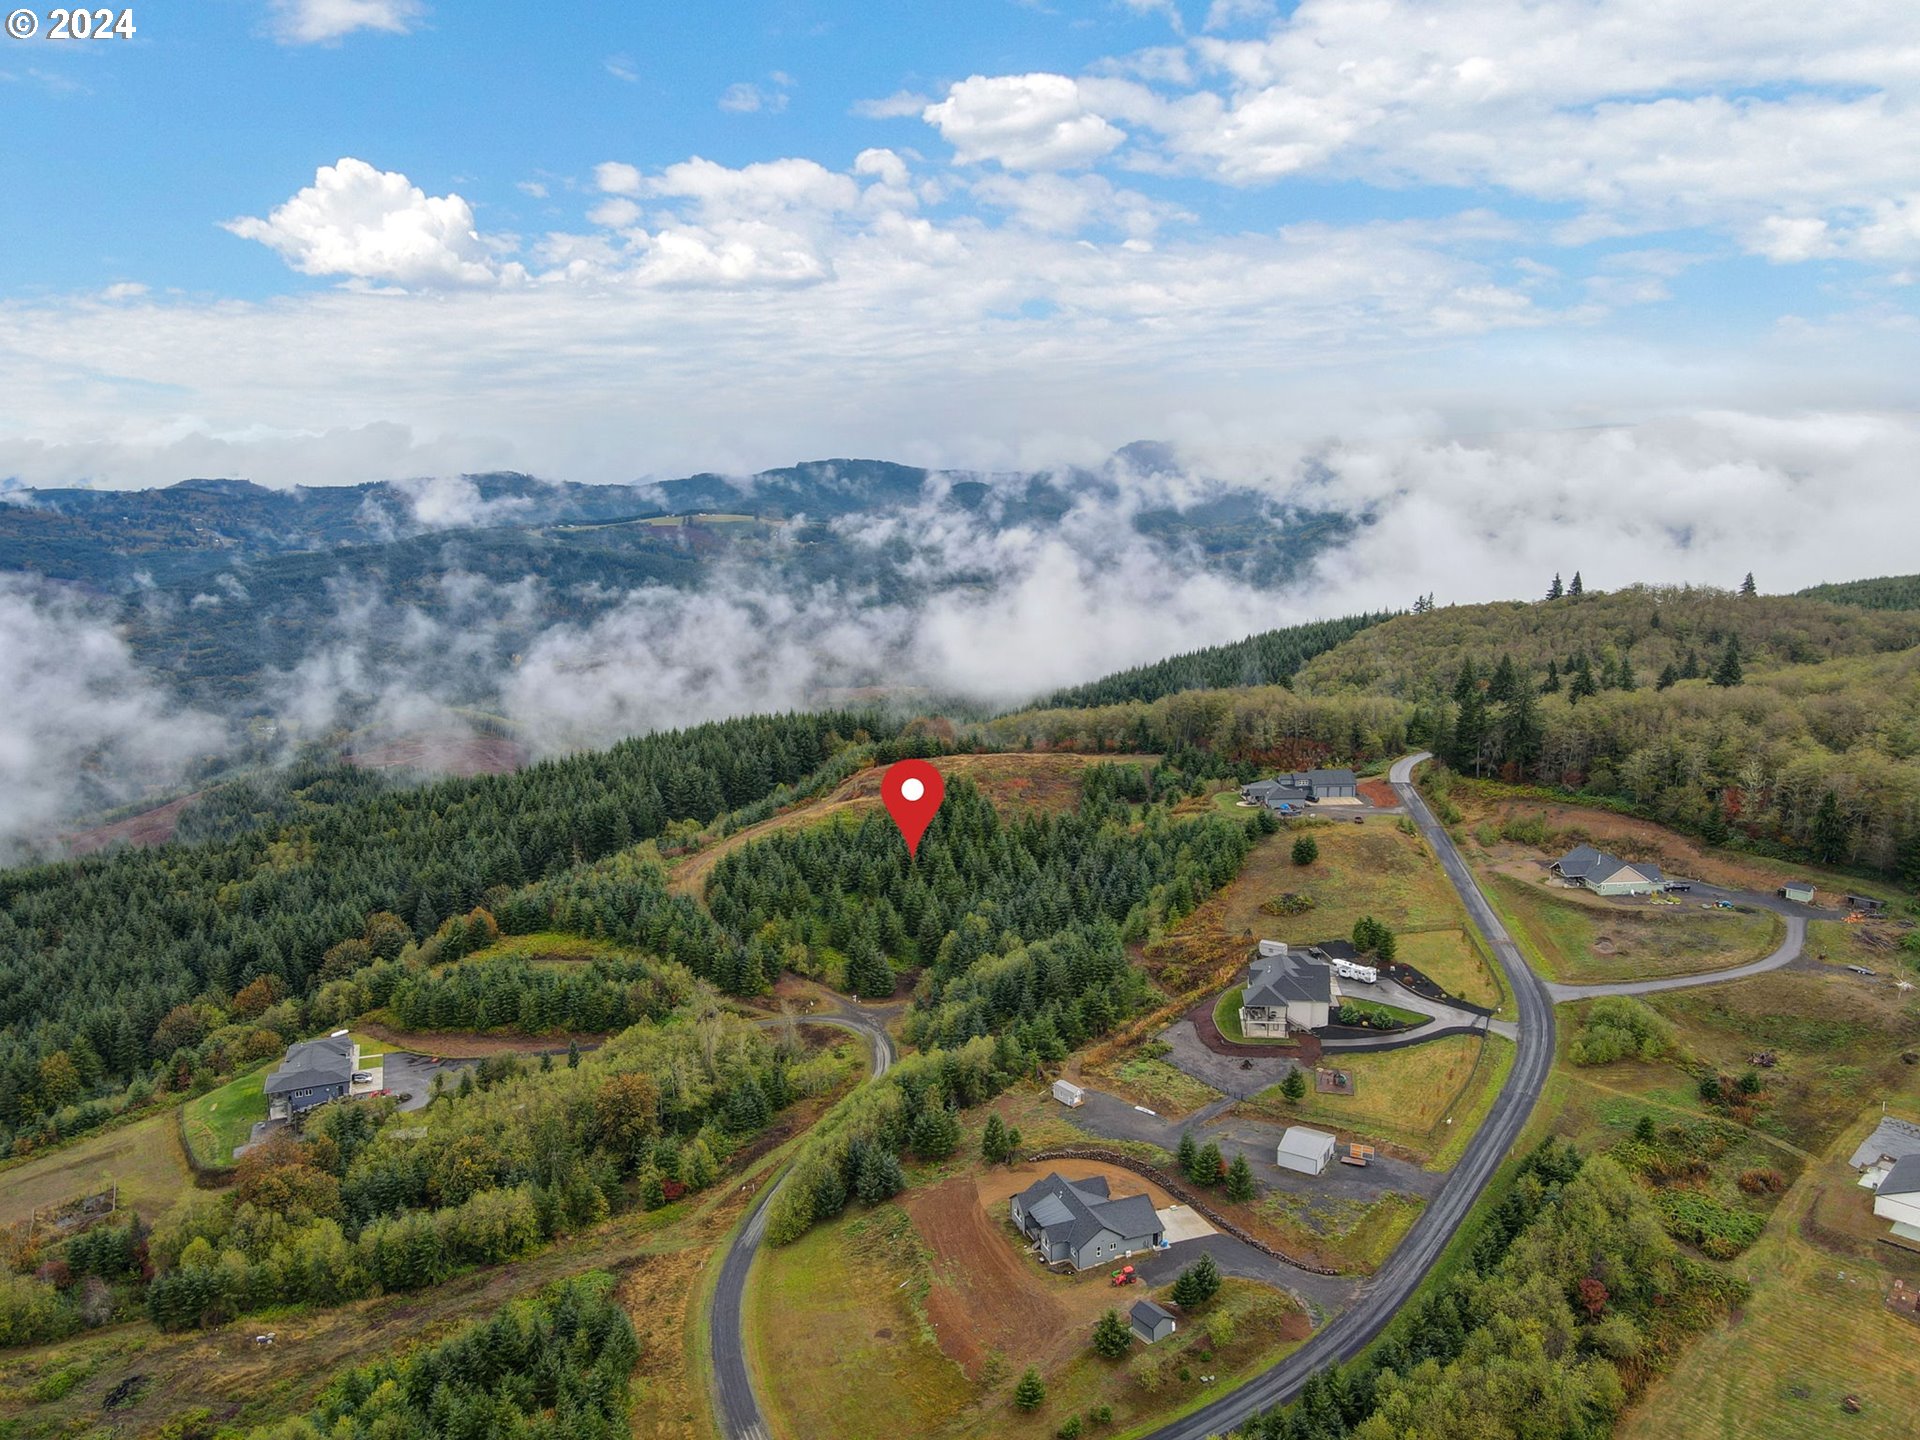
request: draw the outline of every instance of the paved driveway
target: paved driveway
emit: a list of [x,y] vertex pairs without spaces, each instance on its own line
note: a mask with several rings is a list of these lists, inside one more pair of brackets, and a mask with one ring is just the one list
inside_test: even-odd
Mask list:
[[395,1051],[385,1054],[382,1067],[385,1088],[403,1097],[399,1107],[403,1112],[423,1109],[432,1098],[432,1087],[435,1076],[444,1076],[444,1086],[449,1088],[458,1084],[462,1071],[476,1067],[479,1061],[468,1059],[438,1059],[408,1052]]

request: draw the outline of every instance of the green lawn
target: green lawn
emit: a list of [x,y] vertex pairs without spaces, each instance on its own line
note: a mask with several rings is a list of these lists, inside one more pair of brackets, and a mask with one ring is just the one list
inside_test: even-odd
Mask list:
[[1575,897],[1568,892],[1498,873],[1484,876],[1487,892],[1509,927],[1534,954],[1541,972],[1552,981],[1577,984],[1686,975],[1732,968],[1768,956],[1785,937],[1784,919],[1770,911],[1744,912],[1702,908],[1698,902],[1670,906],[1631,902],[1609,904]]
[[1468,933],[1460,929],[1443,929],[1397,935],[1397,959],[1421,971],[1456,998],[1492,1009],[1505,1018],[1514,1018],[1515,1009],[1503,983]]
[[1266,1037],[1247,1037],[1243,1032],[1239,1016],[1245,986],[1236,986],[1222,995],[1216,1003],[1214,1011],[1215,1023],[1223,1038],[1236,1043],[1259,1045],[1265,1044],[1285,1047],[1293,1043],[1288,1039],[1274,1039]]
[[[1410,1010],[1382,1002],[1353,996],[1343,998],[1340,1013],[1350,1009],[1359,1010],[1363,1015],[1384,1017],[1390,1024],[1411,1025],[1424,1024],[1433,1017],[1425,1013]],[[1335,1016],[1336,1023],[1349,1024],[1338,1011]]]
[[169,1107],[131,1124],[121,1125],[0,1167],[0,1225],[25,1221],[37,1207],[59,1204],[118,1185],[121,1205],[134,1208],[150,1222],[164,1214],[181,1195],[191,1190],[193,1178],[179,1144],[177,1111]]
[[249,1074],[185,1103],[184,1131],[196,1159],[203,1165],[220,1166],[231,1164],[234,1147],[246,1143],[254,1123],[267,1118],[268,1104],[263,1085],[275,1062],[270,1062]]

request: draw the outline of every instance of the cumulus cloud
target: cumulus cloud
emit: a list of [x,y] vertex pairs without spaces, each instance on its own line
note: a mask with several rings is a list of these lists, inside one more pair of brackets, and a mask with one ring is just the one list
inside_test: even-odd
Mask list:
[[237,236],[267,244],[300,273],[414,287],[490,286],[525,277],[520,265],[502,262],[477,231],[471,207],[458,194],[430,197],[400,173],[380,171],[363,161],[349,157],[317,170],[314,183],[262,218],[244,217],[226,222],[225,228]]
[[271,0],[273,33],[284,44],[331,43],[362,29],[397,34],[409,33],[423,20],[427,7],[418,0]]
[[0,718],[0,862],[18,861],[25,846],[48,841],[59,824],[81,810],[95,810],[137,799],[177,781],[188,761],[220,747],[225,731],[211,716],[179,709],[138,665],[104,614],[72,595],[40,588],[21,576],[0,575],[0,686],[10,699]]
[[737,82],[727,87],[717,102],[721,110],[736,114],[751,114],[758,113],[777,114],[785,111],[789,102],[790,78],[777,72],[766,86],[753,82]]
[[1010,170],[1052,170],[1082,166],[1106,156],[1125,141],[1125,133],[1085,105],[1078,82],[1068,76],[1045,73],[988,77],[976,75],[950,86],[946,99],[926,107],[922,116],[954,147],[956,160],[964,165],[992,161]]
[[851,106],[851,113],[861,118],[876,119],[919,117],[932,102],[926,95],[903,89],[885,97],[859,100]]

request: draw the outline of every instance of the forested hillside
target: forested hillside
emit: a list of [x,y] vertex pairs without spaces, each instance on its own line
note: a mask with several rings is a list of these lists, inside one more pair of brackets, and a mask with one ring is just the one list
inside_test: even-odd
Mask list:
[[1427,610],[1374,624],[1305,663],[1290,688],[1189,691],[1142,703],[1036,711],[993,719],[980,732],[995,744],[1101,749],[1203,749],[1238,767],[1375,761],[1416,745],[1431,748],[1463,773],[1523,781],[1622,803],[1715,841],[1744,840],[1794,856],[1920,879],[1920,612],[1877,611],[1810,600],[1693,589],[1636,588],[1614,593]]
[[123,1081],[205,1043],[216,1024],[199,997],[236,994],[255,982],[296,1001],[376,958],[392,959],[405,943],[429,939],[450,919],[492,903],[506,927],[537,930],[559,916],[580,933],[637,939],[725,985],[748,983],[703,913],[668,895],[657,869],[592,864],[683,819],[709,820],[812,773],[841,745],[879,722],[847,712],[730,721],[626,742],[603,753],[544,762],[522,772],[358,796],[340,804],[291,804],[276,820],[209,843],[119,853],[0,874],[0,1128],[23,1126],[84,1096],[103,1080]]
[[1796,592],[1800,597],[1881,610],[1920,610],[1920,575],[1888,577],[1821,585]]
[[1313,657],[1331,649],[1368,627],[1390,617],[1385,613],[1309,623],[1260,633],[1232,643],[1202,649],[1110,675],[1086,684],[1058,691],[1041,703],[1044,708],[1085,708],[1131,701],[1147,701],[1186,690],[1283,684]]

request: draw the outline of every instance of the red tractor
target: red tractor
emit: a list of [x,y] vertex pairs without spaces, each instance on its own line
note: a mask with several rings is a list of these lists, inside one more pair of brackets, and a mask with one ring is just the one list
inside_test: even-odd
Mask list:
[[1138,1277],[1133,1266],[1129,1264],[1111,1274],[1111,1283],[1114,1287],[1134,1284]]

